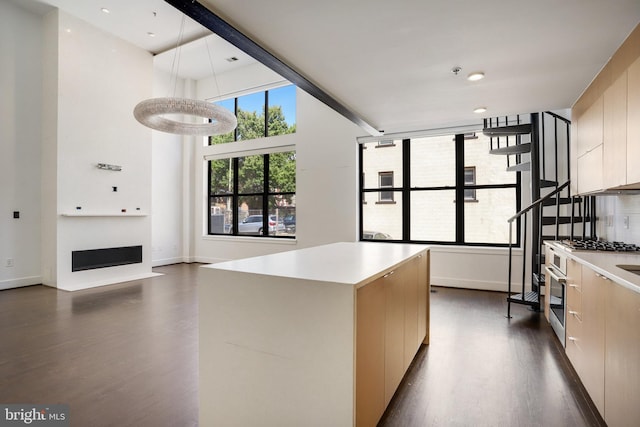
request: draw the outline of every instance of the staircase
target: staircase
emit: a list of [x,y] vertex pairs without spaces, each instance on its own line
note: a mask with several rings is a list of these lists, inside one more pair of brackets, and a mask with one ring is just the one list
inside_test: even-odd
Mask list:
[[[542,290],[545,284],[544,267],[544,240],[561,240],[577,238],[595,238],[595,205],[593,197],[575,197],[570,194],[570,167],[569,163],[570,137],[570,121],[552,112],[543,112],[522,115],[485,119],[483,133],[491,138],[490,154],[506,156],[506,167],[508,171],[529,174],[532,203],[509,219],[510,230],[508,280],[508,318],[512,303],[529,305],[533,311],[541,311],[543,294]],[[514,225],[518,233],[523,229],[521,246],[523,253],[522,280],[519,291],[512,291],[513,250],[513,237]],[[530,276],[531,289],[526,289],[527,276]]]

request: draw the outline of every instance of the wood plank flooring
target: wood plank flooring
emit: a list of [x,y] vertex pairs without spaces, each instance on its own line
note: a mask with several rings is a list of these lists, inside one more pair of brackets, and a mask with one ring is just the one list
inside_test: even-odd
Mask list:
[[[0,291],[0,403],[64,403],[70,405],[72,426],[198,426],[198,353],[196,264],[179,264],[153,269],[164,276],[70,293],[40,286]],[[434,288],[438,291],[431,294],[431,345],[423,346],[381,421],[380,426],[595,426],[603,424],[578,381],[543,315],[529,312],[525,307],[513,306],[514,319],[506,320],[505,294],[442,288]]]

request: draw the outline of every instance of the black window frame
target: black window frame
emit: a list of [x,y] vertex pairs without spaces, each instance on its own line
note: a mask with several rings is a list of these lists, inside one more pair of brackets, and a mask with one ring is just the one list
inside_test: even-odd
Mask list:
[[[465,165],[464,148],[465,134],[461,133],[454,136],[455,149],[455,169],[456,181],[455,186],[433,187],[411,187],[411,139],[402,139],[402,187],[386,188],[382,190],[378,188],[364,188],[364,159],[363,152],[365,144],[359,144],[358,156],[360,206],[365,205],[365,194],[386,191],[394,191],[402,194],[402,239],[376,240],[381,242],[394,243],[411,243],[449,245],[491,247],[509,247],[509,243],[497,243],[465,242],[465,219],[464,215],[465,195],[465,190],[500,189],[513,188],[515,192],[516,212],[521,209],[521,203],[522,185],[521,172],[517,171],[515,183],[502,184],[466,185],[465,180]],[[455,191],[455,209],[456,221],[454,241],[440,241],[411,239],[411,194],[421,191],[442,191],[440,190]],[[364,238],[364,220],[363,209],[359,208],[359,241],[372,241]],[[521,219],[517,218],[515,222],[516,229],[514,247],[521,247]],[[505,227],[510,226],[505,221]]]
[[[263,154],[251,154],[247,156],[263,155],[263,187],[262,191],[256,192],[239,192],[239,178],[240,158],[247,157],[242,155],[234,156],[228,156],[225,160],[232,159],[233,188],[231,192],[212,193],[211,184],[211,170],[212,172],[211,162],[216,160],[210,160],[207,162],[208,170],[208,194],[209,210],[216,198],[230,198],[232,209],[231,231],[230,233],[225,230],[219,233],[213,233],[211,221],[212,215],[208,215],[207,228],[207,234],[213,236],[236,236],[261,238],[294,239],[296,238],[295,234],[291,235],[285,235],[269,234],[269,228],[268,224],[270,215],[269,210],[269,202],[272,197],[284,196],[287,197],[295,197],[296,192],[286,191],[271,191],[269,175],[270,167],[269,161],[270,157],[269,153]],[[262,227],[262,234],[250,235],[238,232],[239,216],[239,200],[246,197],[262,197],[261,209],[263,222]]]

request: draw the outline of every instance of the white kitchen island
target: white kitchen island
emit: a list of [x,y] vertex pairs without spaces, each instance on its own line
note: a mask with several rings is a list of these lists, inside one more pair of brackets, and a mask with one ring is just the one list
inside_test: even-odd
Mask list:
[[200,269],[198,281],[199,317],[199,426],[331,426],[376,425],[421,343],[428,343],[429,292],[428,249],[420,245],[357,242],[339,243],[204,266]]

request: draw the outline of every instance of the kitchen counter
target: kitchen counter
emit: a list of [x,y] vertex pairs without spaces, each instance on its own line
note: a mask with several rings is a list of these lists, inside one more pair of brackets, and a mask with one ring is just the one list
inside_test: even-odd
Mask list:
[[[360,416],[359,425],[375,425],[421,343],[428,343],[429,255],[428,246],[351,241],[202,266],[198,272],[200,425],[327,426],[353,426]],[[371,378],[381,378],[381,382],[371,382]],[[368,412],[370,407],[378,408],[377,412]],[[387,351],[386,342],[394,345]],[[358,378],[363,383],[357,388]]]
[[326,245],[256,257],[211,264],[202,268],[290,278],[294,279],[309,280],[337,283],[359,287],[364,283],[383,275],[385,271],[397,265],[403,261],[425,250],[427,246],[411,244],[389,244],[370,242],[341,242]]
[[640,294],[640,275],[629,272],[616,265],[640,265],[640,252],[614,252],[570,250],[565,246],[558,242],[545,241],[545,244],[550,246],[565,253],[567,257],[587,266],[596,272],[610,279],[618,284],[635,292]]

